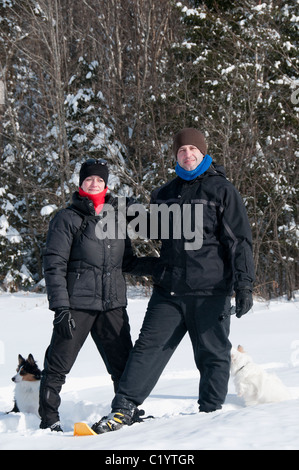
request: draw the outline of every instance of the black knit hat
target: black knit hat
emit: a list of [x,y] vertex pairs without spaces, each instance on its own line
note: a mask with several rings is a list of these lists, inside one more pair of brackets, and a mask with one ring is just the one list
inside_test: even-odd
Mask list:
[[194,145],[200,150],[203,155],[206,155],[207,151],[207,146],[204,135],[198,130],[194,128],[185,128],[180,131],[174,136],[173,143],[173,153],[176,159],[177,153],[180,147],[186,145]]
[[86,178],[90,176],[95,175],[100,177],[104,180],[105,184],[105,188],[107,185],[109,174],[107,163],[107,161],[103,159],[97,160],[93,159],[89,159],[82,164],[79,175],[79,186],[81,187],[82,184],[85,179]]

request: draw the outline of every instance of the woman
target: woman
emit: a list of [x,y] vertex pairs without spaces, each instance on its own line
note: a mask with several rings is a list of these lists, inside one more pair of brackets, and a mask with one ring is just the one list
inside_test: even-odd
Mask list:
[[95,160],[91,159],[82,164],[80,171],[79,191],[74,192],[71,206],[58,212],[50,223],[44,256],[44,271],[50,310],[54,311],[54,326],[51,342],[45,354],[44,369],[40,389],[40,404],[41,428],[61,431],[58,409],[61,401],[59,394],[66,375],[70,371],[83,344],[90,332],[114,384],[115,392],[132,346],[128,316],[126,310],[126,286],[122,271],[140,275],[150,274],[158,258],[137,258],[133,253],[129,238],[111,238],[99,237],[96,227],[106,214],[104,203],[114,208],[115,221],[117,225],[117,199],[107,194],[108,168],[106,160]]

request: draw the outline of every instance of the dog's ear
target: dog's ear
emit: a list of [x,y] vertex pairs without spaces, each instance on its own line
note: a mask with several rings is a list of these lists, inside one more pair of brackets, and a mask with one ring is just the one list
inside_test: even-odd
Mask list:
[[18,356],[18,361],[20,366],[24,361],[25,363],[25,358],[22,357],[20,353]]
[[35,365],[35,361],[33,355],[30,353],[28,356],[27,360],[31,365]]
[[237,350],[242,353],[245,353],[245,351],[243,347],[244,346],[239,345],[238,346]]

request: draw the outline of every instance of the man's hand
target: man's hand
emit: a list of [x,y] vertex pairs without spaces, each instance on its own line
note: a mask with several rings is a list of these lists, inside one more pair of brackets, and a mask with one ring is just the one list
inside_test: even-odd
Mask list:
[[236,293],[236,316],[239,318],[245,314],[252,308],[253,304],[253,300],[252,293],[250,290],[246,289],[241,289],[243,290],[237,290]]

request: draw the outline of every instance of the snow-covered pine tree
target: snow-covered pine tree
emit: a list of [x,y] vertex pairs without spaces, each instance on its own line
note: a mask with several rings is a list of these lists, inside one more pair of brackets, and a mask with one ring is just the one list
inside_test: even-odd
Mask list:
[[36,92],[38,88],[38,78],[28,59],[20,51],[20,43],[25,40],[26,34],[20,21],[22,2],[9,1],[1,2],[0,9],[1,31],[0,36],[1,46],[1,77],[4,85],[5,99],[2,107],[1,124],[1,153],[0,157],[1,179],[0,203],[1,207],[1,281],[8,288],[28,287],[38,280],[42,275],[40,255],[40,242],[43,235],[42,225],[40,221],[40,207],[42,196],[44,157],[42,151],[44,130],[41,116],[40,95]]

